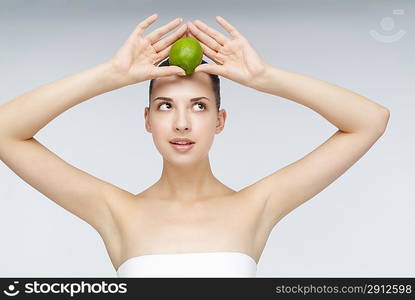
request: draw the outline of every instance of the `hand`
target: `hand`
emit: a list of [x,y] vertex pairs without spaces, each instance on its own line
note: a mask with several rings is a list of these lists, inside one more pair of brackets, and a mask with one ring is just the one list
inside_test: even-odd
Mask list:
[[197,19],[194,23],[188,21],[188,30],[187,35],[197,39],[201,44],[204,54],[217,64],[201,64],[195,70],[195,72],[201,71],[212,74],[220,75],[224,77],[250,87],[254,87],[255,81],[265,73],[268,66],[261,58],[249,43],[246,38],[241,35],[236,29],[223,18],[218,16],[216,20],[225,30],[229,32],[233,39],[229,39],[219,32]]
[[125,80],[127,84],[132,84],[164,76],[179,75],[185,75],[184,70],[177,66],[173,66],[157,67],[158,64],[168,56],[171,47],[174,42],[182,37],[186,34],[187,28],[186,24],[182,25],[178,30],[169,36],[162,38],[160,37],[178,26],[182,20],[178,18],[163,26],[153,31],[145,37],[142,35],[144,30],[152,24],[157,19],[158,15],[154,14],[149,17],[137,25],[137,26],[123,45],[110,60],[110,65],[114,67],[115,72]]

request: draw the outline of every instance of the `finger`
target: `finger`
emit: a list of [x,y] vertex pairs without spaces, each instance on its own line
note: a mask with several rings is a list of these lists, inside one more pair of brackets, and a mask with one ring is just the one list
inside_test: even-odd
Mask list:
[[168,57],[170,50],[172,46],[171,44],[170,46],[164,49],[158,53],[158,58],[156,62],[156,66],[157,65],[162,61]]
[[235,27],[233,26],[223,18],[219,16],[217,16],[216,19],[219,24],[223,27],[230,33],[232,37],[236,38],[241,37],[241,34],[237,31]]
[[137,25],[137,26],[133,32],[130,36],[130,37],[135,38],[139,35],[155,21],[158,17],[158,15],[157,14],[153,14]]
[[228,40],[225,36],[216,30],[206,25],[206,24],[199,20],[195,20],[197,21],[194,21],[194,25],[195,25],[202,31],[208,35],[212,38],[216,40],[217,42],[223,46]]
[[[191,37],[197,40],[197,37],[192,34],[188,28],[187,35],[187,37]],[[199,43],[201,43],[200,40]]]
[[[223,58],[217,56],[219,55],[219,54],[211,49],[201,41],[198,41],[202,48],[204,54],[208,57],[213,61],[218,64],[223,64]],[[197,38],[189,32],[188,33],[189,37],[191,37],[197,40]]]
[[154,48],[156,52],[160,52],[161,51],[167,47],[172,44],[183,36],[187,31],[187,24],[183,24],[178,30],[169,36],[164,38],[163,38],[154,44],[153,45]]
[[216,41],[200,30],[191,22],[188,22],[188,26],[190,30],[190,31],[198,40],[202,42],[210,48],[218,52],[221,47],[221,45]]
[[214,51],[204,44],[200,42],[198,43],[200,43],[204,54],[208,57],[213,61],[218,64],[224,64],[224,63],[223,59],[219,57],[217,52]]
[[187,30],[185,36],[186,37],[190,37],[191,35],[188,25],[187,26]]
[[160,77],[177,75],[180,76],[185,76],[185,71],[181,68],[177,66],[164,66],[162,67],[155,67],[152,71],[150,76],[151,78],[152,79]]
[[182,21],[182,19],[180,18],[176,18],[176,19],[161,27],[155,30],[145,37],[150,41],[151,45],[152,44],[157,42],[163,35],[177,27]]
[[197,39],[191,32],[190,27],[189,29],[189,25],[187,22],[187,32],[186,36],[188,37],[192,37],[197,40]]
[[198,66],[197,66],[194,71],[197,72],[203,72],[215,75],[220,75],[225,77],[224,74],[224,67],[220,65],[212,64],[202,64]]

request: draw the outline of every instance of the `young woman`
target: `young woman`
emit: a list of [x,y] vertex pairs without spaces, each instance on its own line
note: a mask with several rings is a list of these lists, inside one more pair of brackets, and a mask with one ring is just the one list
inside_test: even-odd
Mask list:
[[[140,23],[122,46],[109,61],[75,75],[55,81],[23,94],[0,106],[0,158],[11,170],[37,190],[95,228],[102,237],[118,276],[171,277],[177,276],[218,277],[255,276],[257,263],[272,229],[283,217],[327,187],[363,156],[385,131],[389,117],[388,109],[355,93],[329,83],[274,67],[264,61],[235,27],[219,16],[216,21],[229,33],[228,37],[199,21],[186,23],[169,36],[161,37],[179,26],[182,20],[176,19],[145,36],[142,32],[157,19],[156,13]],[[37,132],[61,113],[86,100],[103,93],[151,79],[149,106],[144,112],[146,130],[151,133],[155,144],[163,159],[163,169],[160,179],[146,190],[136,195],[101,180],[65,162],[34,138]],[[215,136],[223,130],[227,113],[219,108],[220,104],[218,75],[259,91],[286,98],[308,107],[321,115],[339,129],[311,153],[239,191],[235,191],[223,184],[212,174],[208,155]],[[191,36],[199,41],[205,53],[215,64],[201,64],[191,76],[183,76],[183,70],[176,66],[156,66],[168,56],[171,45],[178,39],[185,36]],[[180,141],[191,145],[177,145]]]

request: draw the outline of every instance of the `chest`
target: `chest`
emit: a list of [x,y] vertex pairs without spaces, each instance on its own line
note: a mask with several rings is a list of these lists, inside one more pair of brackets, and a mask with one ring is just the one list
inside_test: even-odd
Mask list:
[[258,261],[268,238],[270,231],[263,221],[264,204],[250,199],[227,196],[191,206],[183,205],[171,205],[156,199],[144,199],[131,201],[131,199],[120,199],[119,204],[112,209],[117,229],[113,231],[115,235],[104,236],[104,242],[111,260],[115,267],[128,258],[147,254],[168,253],[188,253],[226,251],[234,251],[246,253]]
[[247,203],[236,197],[224,197],[189,206],[185,205],[173,205],[153,199],[137,203],[125,211],[123,221],[121,222],[122,248],[127,256],[140,254],[157,253],[198,252],[225,250],[242,250],[252,252],[258,226],[258,219],[259,213],[252,210]]

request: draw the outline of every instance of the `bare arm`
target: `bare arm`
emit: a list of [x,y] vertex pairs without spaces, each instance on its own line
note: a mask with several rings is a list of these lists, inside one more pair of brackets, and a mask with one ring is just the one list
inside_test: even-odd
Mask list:
[[385,130],[389,119],[389,110],[382,106],[362,96],[332,84],[300,74],[290,72],[269,66],[263,77],[259,77],[254,85],[258,90],[282,97],[308,107],[322,116],[338,128],[336,132],[318,147],[302,158],[278,170],[250,186],[245,188],[245,192],[257,195],[266,200],[266,208],[264,212],[265,223],[272,227],[285,215],[323,190],[340,176],[365,154],[377,140],[381,137]]
[[351,133],[383,130],[387,122],[388,109],[362,96],[351,91],[327,82],[301,74],[288,71],[268,65],[263,76],[258,77],[254,85],[257,90],[285,98],[307,107],[318,113],[343,132],[347,132]]
[[96,96],[121,87],[125,86],[121,78],[117,76],[112,67],[109,63],[104,63],[79,73],[47,84],[33,90],[27,92],[7,102],[0,105],[0,138],[4,139],[21,140],[27,140],[31,138],[42,128],[52,120],[65,111],[74,106]]
[[105,63],[77,74],[61,79],[25,93],[0,106],[0,159],[22,179],[44,195],[88,223],[104,236],[109,236],[115,227],[113,221],[109,207],[109,199],[113,197],[116,191],[121,194],[122,190],[67,163],[33,137],[40,129],[66,110],[92,97],[123,86],[122,83],[112,71],[110,64]]
[[33,136],[49,122],[68,109],[90,98],[124,86],[140,82],[157,77],[173,75],[183,71],[178,67],[157,67],[156,65],[167,56],[172,43],[184,34],[186,28],[180,29],[168,37],[161,38],[162,35],[170,31],[179,25],[177,19],[155,30],[145,37],[141,36],[144,30],[157,19],[153,15],[139,24],[113,58],[108,61],[74,75],[63,78],[27,92],[7,102],[0,105],[0,159],[21,178],[37,190],[67,210],[73,213],[91,225],[103,235],[110,236],[119,236],[113,232],[115,227],[112,208],[117,207],[112,201],[122,195],[127,196],[131,194],[111,184],[93,176],[67,163],[36,140]]

